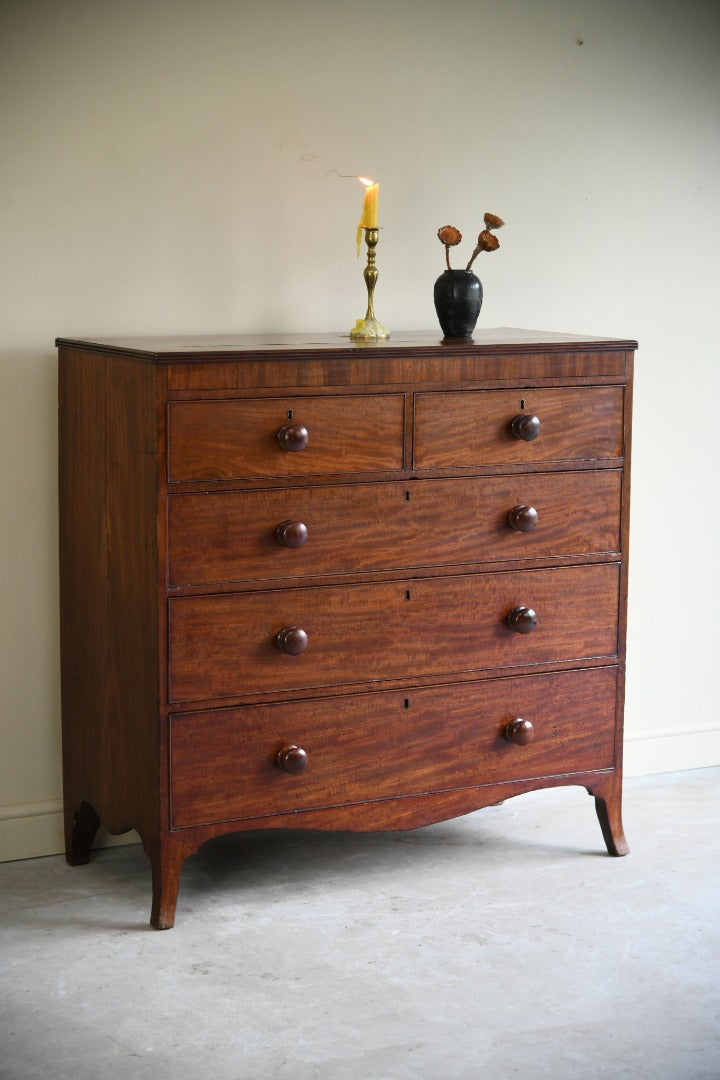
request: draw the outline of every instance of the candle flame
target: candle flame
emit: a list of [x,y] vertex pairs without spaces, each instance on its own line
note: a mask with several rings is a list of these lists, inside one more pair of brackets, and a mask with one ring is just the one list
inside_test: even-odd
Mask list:
[[357,177],[358,180],[367,187],[373,186],[374,181],[370,179],[363,177]]

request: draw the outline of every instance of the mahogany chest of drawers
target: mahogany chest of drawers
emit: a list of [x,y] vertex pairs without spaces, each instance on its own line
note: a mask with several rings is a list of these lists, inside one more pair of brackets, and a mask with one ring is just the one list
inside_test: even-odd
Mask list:
[[435,333],[401,335],[370,345],[339,336],[256,338],[59,340],[61,624],[64,787],[67,858],[85,863],[100,822],[114,833],[137,829],[153,867],[152,925],[173,926],[182,862],[206,840],[224,832],[277,827],[350,830],[407,829],[450,818],[540,787],[581,784],[593,797],[607,848],[615,856],[627,852],[621,821],[621,769],[632,369],[635,342],[498,329],[466,341],[440,341]]

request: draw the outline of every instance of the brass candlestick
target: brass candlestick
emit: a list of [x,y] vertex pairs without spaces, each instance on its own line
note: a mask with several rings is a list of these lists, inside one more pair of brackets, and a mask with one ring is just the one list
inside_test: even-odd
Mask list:
[[368,295],[367,311],[365,317],[357,319],[354,327],[350,332],[350,338],[354,340],[366,340],[385,339],[390,337],[390,333],[375,317],[373,306],[374,291],[378,276],[378,271],[375,264],[375,250],[379,237],[379,229],[364,227],[365,239],[368,251],[367,264],[363,273]]

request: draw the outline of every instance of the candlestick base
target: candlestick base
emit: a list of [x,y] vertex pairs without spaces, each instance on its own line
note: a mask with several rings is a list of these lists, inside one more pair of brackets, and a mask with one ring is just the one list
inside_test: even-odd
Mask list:
[[374,318],[358,318],[353,329],[350,332],[350,338],[354,340],[361,340],[365,341],[379,339],[386,339],[390,337],[390,333],[383,324]]

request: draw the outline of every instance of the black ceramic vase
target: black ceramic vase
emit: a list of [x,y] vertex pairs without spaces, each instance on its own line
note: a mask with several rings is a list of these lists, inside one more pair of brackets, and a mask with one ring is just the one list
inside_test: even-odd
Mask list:
[[434,302],[440,325],[446,338],[466,338],[472,335],[480,312],[483,296],[482,284],[475,274],[467,270],[447,270],[436,280],[434,288]]

